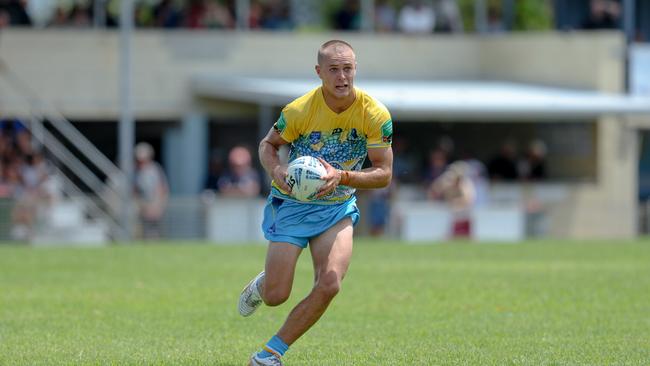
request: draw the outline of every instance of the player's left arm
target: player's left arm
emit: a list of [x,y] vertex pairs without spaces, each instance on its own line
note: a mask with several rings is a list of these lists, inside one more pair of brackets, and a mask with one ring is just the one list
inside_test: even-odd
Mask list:
[[368,148],[368,157],[372,166],[358,171],[349,171],[336,169],[324,160],[319,158],[327,170],[327,174],[321,178],[325,181],[316,197],[320,197],[328,194],[332,191],[339,185],[343,185],[355,188],[362,189],[382,188],[387,186],[391,183],[392,175],[393,156],[392,147],[386,147]]

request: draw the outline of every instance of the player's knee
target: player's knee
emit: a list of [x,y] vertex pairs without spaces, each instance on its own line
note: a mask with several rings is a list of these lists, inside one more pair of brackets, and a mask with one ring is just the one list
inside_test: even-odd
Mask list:
[[289,297],[291,291],[284,289],[266,289],[264,293],[263,298],[264,303],[268,306],[277,306],[283,304]]
[[335,273],[330,274],[326,275],[319,278],[315,288],[315,292],[316,291],[326,298],[330,299],[336,296],[340,290],[341,286],[341,281]]

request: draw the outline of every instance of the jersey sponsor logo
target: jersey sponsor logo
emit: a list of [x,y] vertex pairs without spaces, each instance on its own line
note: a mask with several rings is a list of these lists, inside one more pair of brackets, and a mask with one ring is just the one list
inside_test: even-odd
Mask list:
[[393,135],[392,120],[385,121],[381,128],[382,134],[382,142],[387,143],[391,143]]
[[279,133],[282,133],[286,127],[286,121],[283,114],[281,112],[281,115],[273,126],[274,130],[275,130]]

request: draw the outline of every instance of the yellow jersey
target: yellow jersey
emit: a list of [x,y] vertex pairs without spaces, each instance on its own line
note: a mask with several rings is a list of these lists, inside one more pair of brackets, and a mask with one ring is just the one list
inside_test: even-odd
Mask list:
[[[356,171],[361,169],[367,155],[367,148],[381,148],[390,147],[392,142],[392,120],[390,114],[384,105],[359,89],[355,87],[355,102],[342,113],[336,113],[326,104],[321,87],[318,87],[285,106],[273,127],[284,140],[290,143],[289,162],[299,157],[307,155],[323,158],[336,169]],[[348,200],[355,192],[354,188],[340,185],[330,194],[311,203],[324,204],[339,203]],[[291,200],[296,200],[281,190],[273,182],[271,193],[275,197]]]

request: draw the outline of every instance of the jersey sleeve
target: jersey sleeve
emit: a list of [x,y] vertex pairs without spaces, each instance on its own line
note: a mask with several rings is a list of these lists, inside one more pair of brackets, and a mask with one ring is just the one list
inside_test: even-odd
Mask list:
[[291,113],[287,113],[288,111],[286,107],[281,113],[278,119],[273,126],[274,130],[276,130],[284,140],[288,142],[292,142],[300,136],[297,132],[295,118],[291,118]]
[[392,143],[393,132],[392,119],[389,112],[384,108],[379,108],[376,113],[373,113],[369,122],[369,128],[367,144],[367,148],[375,148],[390,147]]

